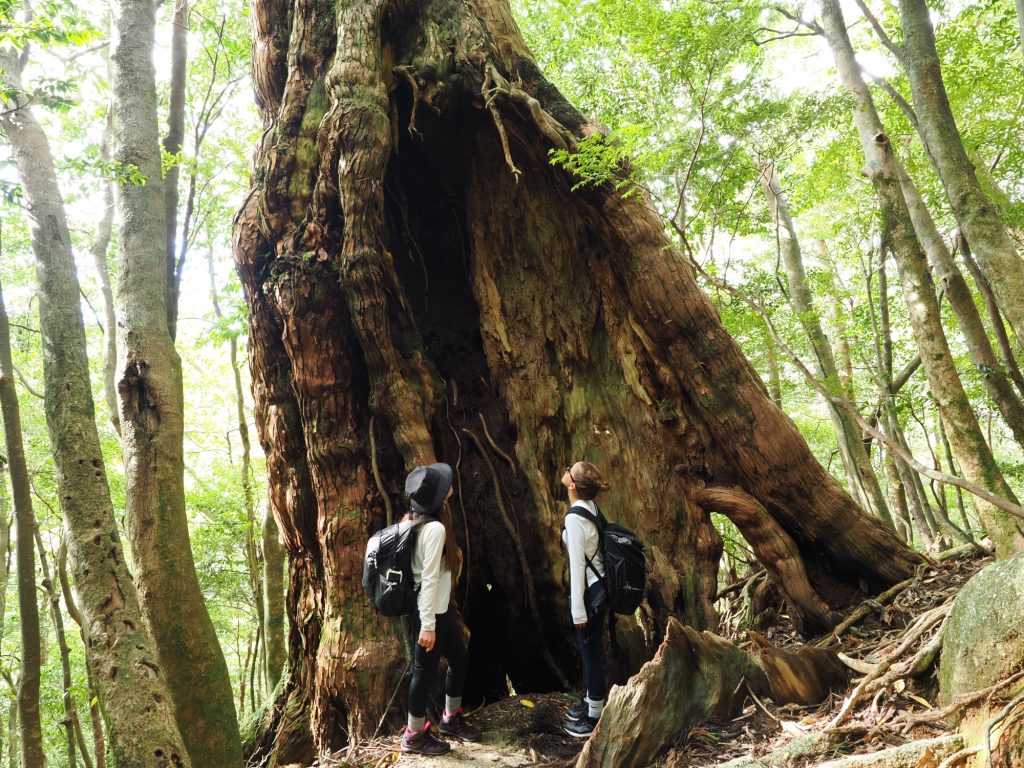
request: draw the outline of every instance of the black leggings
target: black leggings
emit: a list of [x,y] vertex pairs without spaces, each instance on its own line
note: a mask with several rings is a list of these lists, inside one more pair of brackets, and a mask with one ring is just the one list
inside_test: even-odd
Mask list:
[[592,700],[603,700],[606,694],[605,663],[602,630],[605,624],[606,612],[603,610],[589,617],[586,626],[582,628],[577,628],[577,635],[580,643],[584,672],[584,676],[588,697]]
[[448,663],[448,668],[445,684],[445,694],[451,697],[461,697],[464,689],[467,667],[467,653],[459,625],[452,611],[436,615],[436,635],[434,649],[429,652],[417,643],[421,625],[418,613],[412,615],[411,628],[414,647],[411,681],[409,691],[408,713],[414,717],[425,717],[428,693],[434,684],[437,674],[440,656],[444,656]]

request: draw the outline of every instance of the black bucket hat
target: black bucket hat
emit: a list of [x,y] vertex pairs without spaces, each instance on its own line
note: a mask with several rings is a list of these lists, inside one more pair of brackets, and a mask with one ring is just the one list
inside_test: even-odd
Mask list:
[[405,484],[405,492],[410,498],[410,504],[412,511],[421,514],[432,514],[442,505],[452,485],[453,475],[452,468],[446,463],[437,463],[431,465],[415,467],[408,475]]

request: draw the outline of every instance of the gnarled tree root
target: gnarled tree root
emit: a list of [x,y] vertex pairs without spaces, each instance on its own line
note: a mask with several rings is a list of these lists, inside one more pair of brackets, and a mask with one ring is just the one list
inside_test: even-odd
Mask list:
[[812,587],[796,544],[791,537],[759,501],[740,489],[718,487],[698,489],[692,499],[707,512],[717,511],[729,518],[739,529],[758,557],[779,584],[788,605],[794,626],[804,636],[814,635],[832,628],[836,623],[834,615]]
[[624,686],[614,686],[603,714],[594,732],[577,761],[576,768],[631,768],[648,765],[658,755],[697,723],[708,718],[727,718],[735,715],[746,698],[744,680],[760,693],[767,690],[767,681],[753,660],[730,642],[709,632],[699,632],[670,618],[664,639],[655,656]]

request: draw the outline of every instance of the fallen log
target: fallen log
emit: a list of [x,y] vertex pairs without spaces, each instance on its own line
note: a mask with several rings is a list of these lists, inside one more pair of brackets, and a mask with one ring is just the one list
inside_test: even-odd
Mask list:
[[731,718],[740,711],[746,697],[746,681],[756,692],[767,693],[767,679],[752,659],[730,642],[709,632],[699,632],[670,618],[663,641],[653,659],[623,686],[614,686],[597,727],[585,746],[576,764],[577,768],[637,768],[645,766],[688,732],[690,728],[704,720]]

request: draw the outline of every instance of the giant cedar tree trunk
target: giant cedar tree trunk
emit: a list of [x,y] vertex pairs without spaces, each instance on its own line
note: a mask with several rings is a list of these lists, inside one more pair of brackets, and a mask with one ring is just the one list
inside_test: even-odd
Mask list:
[[653,583],[639,624],[619,638],[635,660],[652,652],[642,637],[659,638],[671,613],[698,627],[710,627],[720,540],[694,497],[703,486],[732,486],[749,493],[787,533],[816,583],[884,585],[909,573],[918,558],[878,521],[862,512],[813,458],[791,421],[777,408],[648,208],[609,189],[572,193],[573,179],[550,166],[546,153],[596,130],[540,75],[504,0],[327,3],[260,0],[254,4],[254,77],[266,131],[256,153],[253,186],[235,222],[235,255],[250,311],[250,353],[257,421],[267,459],[272,505],[290,558],[288,675],[251,751],[257,757],[296,762],[373,732],[406,664],[393,627],[373,613],[359,586],[365,539],[386,522],[386,502],[399,505],[403,475],[411,465],[440,458],[456,466],[455,532],[465,552],[465,569],[454,594],[472,634],[469,699],[506,692],[506,675],[518,690],[550,690],[578,673],[558,540],[565,508],[558,479],[571,460],[586,457],[602,466],[615,485],[601,500],[606,513],[634,528],[653,549]]

